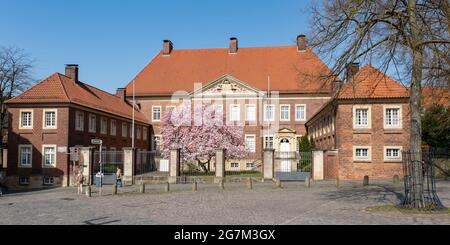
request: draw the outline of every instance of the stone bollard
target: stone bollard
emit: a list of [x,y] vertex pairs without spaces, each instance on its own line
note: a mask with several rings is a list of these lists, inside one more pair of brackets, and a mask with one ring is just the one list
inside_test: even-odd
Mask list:
[[194,180],[192,187],[192,191],[197,191],[198,189],[198,185],[197,180]]
[[117,195],[118,188],[117,185],[113,185],[112,190],[112,195]]
[[276,181],[276,187],[281,189],[282,188],[283,188],[282,182],[278,179]]
[[248,178],[248,180],[247,185],[248,189],[252,190],[253,188],[253,182],[252,178]]
[[171,183],[167,182],[165,188],[165,192],[170,192],[170,184]]
[[145,193],[145,183],[141,183],[140,186],[140,193],[143,194]]
[[400,183],[400,179],[398,175],[394,175],[393,180],[394,185],[398,185]]
[[363,182],[363,186],[369,186],[369,176],[364,176]]
[[338,189],[340,186],[340,180],[338,176],[336,179],[336,183],[335,184]]
[[311,181],[310,177],[306,177],[305,182],[305,186],[308,188],[312,187],[311,186]]
[[87,186],[86,189],[86,195],[87,197],[91,197],[92,195],[91,194],[91,190],[92,192],[91,186]]

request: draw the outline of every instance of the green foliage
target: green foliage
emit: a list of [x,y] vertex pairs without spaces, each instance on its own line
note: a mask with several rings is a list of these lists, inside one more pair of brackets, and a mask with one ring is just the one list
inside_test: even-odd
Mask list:
[[441,105],[433,105],[428,109],[423,116],[422,121],[422,137],[423,143],[428,145],[432,147],[437,147],[450,148],[450,107],[446,107]]
[[311,151],[314,147],[313,143],[310,141],[308,136],[302,136],[299,143],[299,151],[302,152],[307,152]]

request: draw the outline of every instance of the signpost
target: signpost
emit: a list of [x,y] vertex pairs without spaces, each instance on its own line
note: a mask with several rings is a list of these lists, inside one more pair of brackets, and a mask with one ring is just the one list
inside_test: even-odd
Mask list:
[[91,142],[91,144],[95,145],[99,145],[100,150],[99,151],[99,156],[100,174],[100,183],[98,184],[99,188],[99,192],[101,196],[102,192],[102,189],[103,173],[102,154],[102,140],[98,139],[92,139]]

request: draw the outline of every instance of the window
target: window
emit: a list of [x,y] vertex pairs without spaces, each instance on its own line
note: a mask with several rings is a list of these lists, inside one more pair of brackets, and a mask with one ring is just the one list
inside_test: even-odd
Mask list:
[[296,105],[296,121],[306,121],[306,105]]
[[247,165],[246,166],[247,170],[250,170],[254,168],[254,163],[250,162],[245,164]]
[[240,105],[230,105],[230,121],[240,121]]
[[256,152],[256,144],[255,139],[256,141],[256,136],[254,135],[247,135],[246,134],[245,139],[246,146],[248,150],[249,151],[253,153]]
[[115,120],[111,120],[111,133],[110,131],[111,136],[116,136],[117,130],[117,125]]
[[160,150],[161,142],[161,136],[154,136],[154,140],[153,144],[155,148],[155,150]]
[[145,142],[148,138],[148,131],[147,127],[144,127],[143,130],[143,139]]
[[399,106],[390,106],[388,107],[384,107],[384,127],[387,128],[401,128],[401,107]]
[[256,121],[256,105],[246,105],[246,120],[250,122],[252,122]]
[[32,146],[30,145],[20,145],[19,148],[19,167],[31,167],[32,163]]
[[354,123],[354,128],[371,128],[371,108],[368,106],[355,106],[353,111]]
[[239,169],[239,163],[231,163],[231,168],[234,169]]
[[137,126],[136,132],[137,130],[136,135],[137,133],[136,138],[140,140],[141,138],[141,127],[139,126]]
[[44,177],[43,182],[44,185],[49,186],[53,186],[54,184],[54,178],[52,177]]
[[19,177],[19,185],[29,185],[29,177]]
[[273,105],[265,105],[264,114],[264,120],[267,121],[274,121],[275,119],[275,111],[274,113],[275,109],[275,106]]
[[101,134],[105,134],[106,136],[107,132],[107,119],[102,117],[101,120],[101,128],[100,130]]
[[42,128],[47,129],[56,129],[57,127],[57,111],[56,109],[54,110],[46,110],[42,111],[44,112],[43,120],[45,121],[43,123],[44,127]]
[[153,121],[160,121],[161,119],[161,106],[156,106],[152,108],[152,117]]
[[126,123],[122,123],[122,137],[126,138],[127,137],[128,127],[127,129],[127,124]]
[[21,110],[20,113],[20,127],[18,128],[28,129],[32,129],[33,127],[33,111],[31,110]]
[[281,105],[280,108],[280,120],[283,121],[289,121],[290,119],[290,106],[288,105]]
[[264,138],[265,144],[264,142],[264,147],[267,149],[273,149],[274,147],[274,137],[272,136],[265,136]]
[[96,133],[96,116],[91,114],[90,113],[89,120],[89,132],[94,133]]
[[358,146],[354,147],[354,160],[359,161],[357,160],[364,161],[370,161],[371,159],[371,147],[365,147]]
[[55,167],[56,165],[56,146],[44,145],[43,148],[43,166],[46,167]]
[[84,131],[84,112],[77,111],[76,114],[76,130],[79,131]]
[[388,146],[386,147],[384,147],[384,160],[387,161],[401,161],[402,159],[402,147]]

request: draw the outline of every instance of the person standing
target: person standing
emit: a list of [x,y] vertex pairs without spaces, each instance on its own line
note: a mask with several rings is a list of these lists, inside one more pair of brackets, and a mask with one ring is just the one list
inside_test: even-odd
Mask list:
[[78,189],[77,192],[78,194],[82,194],[83,192],[84,177],[82,173],[82,171],[78,171],[78,174],[76,176],[76,180]]
[[118,187],[122,187],[123,186],[122,181],[122,172],[120,168],[117,168],[116,177],[116,184]]

